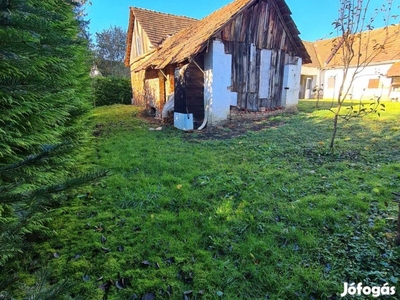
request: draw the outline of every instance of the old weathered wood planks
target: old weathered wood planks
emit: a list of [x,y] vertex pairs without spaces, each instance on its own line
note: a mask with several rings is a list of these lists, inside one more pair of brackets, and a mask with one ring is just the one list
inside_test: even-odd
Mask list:
[[181,113],[193,113],[194,127],[196,128],[200,126],[204,118],[204,77],[203,72],[199,68],[203,69],[203,55],[199,55],[196,59],[196,65],[194,62],[187,64],[176,70],[175,81],[175,100],[174,111]]
[[[225,53],[232,54],[232,80],[231,91],[238,93],[238,106],[243,109],[253,110],[257,110],[261,107],[267,107],[281,106],[281,100],[283,84],[283,75],[285,63],[287,63],[288,57],[296,55],[288,49],[297,49],[289,38],[276,5],[269,0],[264,0],[260,1],[256,1],[255,4],[247,9],[227,23],[218,36],[224,42],[225,48]],[[261,63],[261,51],[265,49],[270,50],[268,59]],[[260,70],[267,67],[269,70]],[[260,84],[267,85],[261,87]]]

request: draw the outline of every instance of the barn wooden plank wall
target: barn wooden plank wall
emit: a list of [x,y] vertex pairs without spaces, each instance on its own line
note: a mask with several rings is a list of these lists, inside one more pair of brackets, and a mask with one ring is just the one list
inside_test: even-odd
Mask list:
[[192,62],[185,65],[176,71],[175,78],[175,96],[174,111],[181,113],[193,113],[194,127],[197,128],[202,124],[204,117],[204,76],[202,70],[204,67],[204,57],[201,53],[195,60],[196,63]]
[[[132,33],[132,43],[133,44],[129,45],[130,49],[130,59],[129,63],[130,65],[135,58],[140,56],[144,53],[149,51],[151,43],[148,38],[143,29],[135,17]],[[154,100],[147,101],[146,98],[148,91],[144,84],[145,80],[145,71],[136,72],[132,72],[133,65],[131,68],[131,83],[133,96],[135,104],[142,105],[147,105],[151,106],[150,102],[154,102]]]
[[138,57],[148,52],[151,48],[151,43],[142,27],[135,17],[134,24],[134,29],[132,35],[132,39],[131,52],[130,57],[133,58]]
[[[257,1],[251,8],[245,10],[229,22],[216,36],[224,42],[225,46],[225,52],[232,55],[232,82],[231,91],[238,93],[238,107],[245,109],[256,111],[261,107],[273,107],[280,106],[283,86],[283,78],[284,66],[296,55],[288,49],[297,49],[286,32],[282,17],[273,0]],[[271,50],[271,66],[269,72],[269,96],[266,98],[259,98],[260,71],[261,61],[261,53],[262,49],[266,49]]]

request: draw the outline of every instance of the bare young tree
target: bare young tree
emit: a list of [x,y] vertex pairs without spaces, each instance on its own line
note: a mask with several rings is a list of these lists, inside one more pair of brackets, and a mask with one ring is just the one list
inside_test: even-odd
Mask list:
[[[349,95],[355,80],[360,74],[385,48],[389,44],[394,42],[399,37],[399,30],[391,30],[392,23],[397,16],[392,15],[393,0],[386,0],[380,9],[375,9],[373,15],[369,16],[371,10],[370,5],[372,0],[340,0],[339,18],[332,23],[338,32],[338,36],[334,41],[331,54],[327,61],[327,64],[335,56],[340,58],[343,71],[343,75],[336,98],[336,107],[330,109],[334,113],[333,124],[333,130],[330,145],[330,151],[333,152],[336,135],[338,128],[338,122],[341,118],[347,120],[373,113],[379,113],[380,110],[384,110],[384,104],[380,103],[380,96],[369,104],[365,105],[360,99],[358,104],[343,109],[345,100]],[[371,37],[371,32],[374,28],[374,23],[378,17],[383,17],[384,25],[381,36],[377,39]]]

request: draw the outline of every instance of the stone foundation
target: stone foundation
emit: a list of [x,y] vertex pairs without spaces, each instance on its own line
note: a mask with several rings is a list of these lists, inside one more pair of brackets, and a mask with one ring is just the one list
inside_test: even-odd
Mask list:
[[277,115],[285,113],[297,113],[298,111],[297,106],[291,106],[287,108],[281,107],[279,107],[270,109],[260,108],[260,111],[255,112],[253,111],[239,110],[239,109],[235,107],[231,107],[230,114],[228,117],[229,122],[230,121],[241,121],[260,120],[265,119],[268,117]]

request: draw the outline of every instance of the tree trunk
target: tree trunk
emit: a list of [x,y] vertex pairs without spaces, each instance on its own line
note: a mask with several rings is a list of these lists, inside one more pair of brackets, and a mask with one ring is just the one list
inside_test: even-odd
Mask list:
[[335,114],[333,122],[333,131],[330,144],[329,149],[331,153],[333,152],[334,144],[336,136],[338,123],[338,119],[339,115],[337,114]]
[[[338,105],[336,109],[336,112],[334,112],[333,126],[333,130],[330,144],[329,149],[330,153],[333,153],[334,145],[335,140],[338,128],[338,122],[342,106],[342,96],[341,98],[343,88],[343,84],[342,84],[339,90],[339,93],[337,101]],[[346,77],[346,73],[344,77],[345,79]]]
[[398,211],[397,228],[397,234],[394,240],[394,242],[396,246],[400,246],[400,193],[391,193],[397,198],[393,201],[398,203]]
[[396,246],[400,246],[400,203],[399,205],[399,211],[397,223],[397,234],[394,241]]

